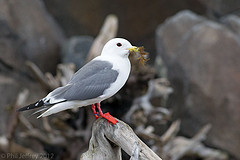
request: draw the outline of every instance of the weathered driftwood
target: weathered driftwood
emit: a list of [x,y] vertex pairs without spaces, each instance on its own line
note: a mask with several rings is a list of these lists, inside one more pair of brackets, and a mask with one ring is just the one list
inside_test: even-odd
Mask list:
[[28,62],[27,60],[26,65],[33,74],[33,76],[37,79],[35,80],[39,81],[42,86],[45,90],[52,90],[56,88],[57,86],[58,88],[58,85],[54,85],[50,83],[49,84],[45,76],[42,72],[37,66],[37,65],[29,61]]
[[66,85],[67,83],[70,79],[74,73],[75,72],[75,68],[74,64],[59,64],[57,67],[57,74],[55,77],[50,73],[46,72],[48,73],[43,74],[41,70],[39,69],[37,65],[27,60],[26,65],[32,73],[33,75],[36,79],[41,84],[44,89],[44,90],[48,91],[52,91],[54,89],[63,85]]
[[[32,159],[36,159],[39,154],[39,153],[34,152],[33,150],[20,145],[16,143],[14,139],[17,128],[18,122],[18,118],[23,117],[19,112],[16,112],[17,109],[24,104],[29,94],[29,90],[25,89],[19,93],[11,111],[8,121],[7,132],[4,134],[0,136],[0,146],[1,158],[4,159],[16,159],[18,158],[20,154],[15,154],[18,153],[22,153],[22,155],[27,155],[26,157],[29,155]],[[47,158],[43,157],[41,158],[44,160],[48,160]]]
[[18,115],[19,113],[15,111],[20,107],[18,106],[22,106],[25,102],[29,94],[29,91],[26,89],[25,89],[19,93],[17,97],[16,101],[13,107],[11,114],[10,113],[7,129],[7,137],[10,142],[13,139],[14,135],[14,133],[16,129],[18,122]]
[[163,148],[163,153],[171,157],[171,160],[178,160],[184,157],[185,156],[192,156],[194,155],[199,157],[203,159],[211,159],[226,160],[228,159],[228,155],[222,151],[211,148],[205,146],[200,142],[202,141],[205,139],[206,139],[207,134],[211,127],[211,125],[209,124],[207,124],[192,138],[189,139],[184,137],[178,136],[169,141]]
[[130,126],[123,122],[119,120],[118,121],[115,125],[108,123],[107,120],[101,118],[101,119],[96,120],[93,125],[92,132],[92,136],[90,141],[89,148],[87,152],[83,153],[80,159],[83,160],[102,160],[100,159],[109,160],[121,160],[121,148],[129,155],[130,155],[132,160],[144,160],[148,159],[155,160],[161,160],[161,158],[156,154],[144,143],[140,140],[130,127]]
[[87,61],[87,62],[91,60],[97,56],[101,54],[101,51],[106,42],[115,37],[116,37],[118,28],[118,18],[114,15],[108,15],[105,20],[103,25],[98,36],[95,39],[92,45],[88,54]]

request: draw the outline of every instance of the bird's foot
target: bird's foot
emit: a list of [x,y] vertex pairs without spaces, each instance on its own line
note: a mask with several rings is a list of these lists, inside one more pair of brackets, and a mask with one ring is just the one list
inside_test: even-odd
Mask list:
[[98,114],[100,114],[96,111],[96,107],[95,104],[92,104],[92,109],[96,120],[97,119],[99,118]]
[[117,121],[114,117],[109,114],[109,112],[106,113],[102,115],[101,116],[101,117],[107,119],[105,120],[109,120],[107,121],[113,124],[116,124],[117,122]]
[[97,111],[95,114],[94,112],[95,119],[98,119],[99,118],[98,113]]
[[117,122],[117,121],[114,117],[109,114],[109,112],[108,112],[104,114],[103,113],[100,106],[100,103],[97,103],[97,108],[99,112],[96,111],[96,107],[95,104],[92,104],[92,108],[95,118],[98,119],[99,117],[98,113],[99,115],[100,113],[100,117],[107,119],[108,121],[109,122],[113,124],[116,124]]

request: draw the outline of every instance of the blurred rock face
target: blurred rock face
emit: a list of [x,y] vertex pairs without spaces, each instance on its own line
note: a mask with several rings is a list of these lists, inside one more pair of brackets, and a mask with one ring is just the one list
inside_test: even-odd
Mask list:
[[6,65],[18,70],[23,70],[25,61],[30,60],[37,64],[43,71],[55,71],[56,64],[59,60],[59,48],[61,43],[63,39],[63,35],[58,27],[54,22],[52,18],[46,11],[44,6],[41,1],[35,0],[20,0],[22,1],[14,0],[10,1],[6,0],[2,0],[0,3],[0,58],[2,62]]
[[80,69],[86,62],[86,58],[92,44],[94,40],[95,39],[89,36],[74,36],[64,42],[61,53],[61,61],[64,63],[74,63],[76,67],[76,70]]
[[1,135],[6,132],[8,121],[8,114],[16,111],[9,110],[10,106],[14,105],[17,95],[26,87],[31,93],[26,103],[32,103],[46,94],[39,85],[30,80],[23,71],[25,71],[25,61],[29,60],[38,65],[43,72],[56,70],[56,66],[60,56],[59,50],[61,42],[63,41],[63,36],[60,30],[46,11],[44,5],[39,0],[20,0],[22,1],[14,0],[9,1],[7,0],[2,0],[0,3],[0,94],[1,92],[0,101],[0,117],[1,115],[0,132]]
[[156,43],[158,55],[162,57],[168,69],[168,76],[174,88],[175,93],[170,99],[170,107],[173,107],[175,111],[175,118],[180,118],[182,121],[182,132],[189,135],[207,123],[211,123],[213,127],[208,137],[207,143],[221,148],[228,151],[240,159],[240,129],[239,125],[240,119],[240,62],[240,50],[239,31],[240,18],[230,16],[223,19],[224,24],[217,23],[196,15],[189,11],[183,11],[168,20],[157,29],[156,36]]
[[174,1],[164,0],[153,0],[149,1],[143,0],[127,0],[115,1],[103,0],[99,1],[93,0],[69,0],[65,1],[53,0],[44,0],[45,3],[48,10],[62,27],[64,30],[67,36],[82,35],[89,35],[95,37],[98,33],[101,27],[106,16],[110,14],[115,14],[119,19],[119,26],[118,37],[122,37],[127,39],[133,44],[137,46],[144,45],[147,50],[151,53],[152,58],[155,52],[154,39],[155,30],[158,24],[162,23],[165,18],[170,16],[183,9],[188,8],[195,11],[199,13],[205,13],[205,8],[199,1],[193,0]]

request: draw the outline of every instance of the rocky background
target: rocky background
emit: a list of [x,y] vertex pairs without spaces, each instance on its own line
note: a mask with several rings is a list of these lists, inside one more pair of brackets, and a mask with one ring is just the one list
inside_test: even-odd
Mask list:
[[[19,159],[19,153],[25,153],[24,159],[37,159],[32,155],[37,155],[39,159],[76,159],[87,150],[92,126],[94,119],[89,107],[63,112],[40,120],[30,113],[17,113],[16,109],[40,99],[53,89],[64,84],[72,73],[86,63],[89,52],[99,33],[106,17],[110,14],[114,14],[117,20],[117,37],[122,37],[127,39],[136,46],[144,46],[150,53],[150,60],[144,68],[133,61],[133,65],[131,75],[126,85],[117,95],[103,103],[103,110],[108,111],[118,118],[128,123],[134,130],[158,155],[164,159],[240,159],[240,41],[240,1],[232,0],[225,1],[221,0],[189,0],[175,1],[171,0],[129,1],[125,0],[111,2],[107,0],[70,0],[66,1],[52,0],[0,0],[0,146],[0,159]],[[124,153],[123,159],[130,159]],[[175,132],[170,134],[172,127]]]

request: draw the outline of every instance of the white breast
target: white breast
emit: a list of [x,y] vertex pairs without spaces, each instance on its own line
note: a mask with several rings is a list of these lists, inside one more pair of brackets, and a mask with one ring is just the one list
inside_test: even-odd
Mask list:
[[129,76],[131,68],[131,65],[129,59],[126,57],[109,57],[105,58],[104,56],[104,60],[106,60],[112,63],[113,63],[113,69],[118,71],[119,73],[119,74],[115,82],[111,84],[111,86],[106,90],[105,90],[103,95],[99,97],[106,99],[114,95],[115,94],[123,87],[127,80]]

